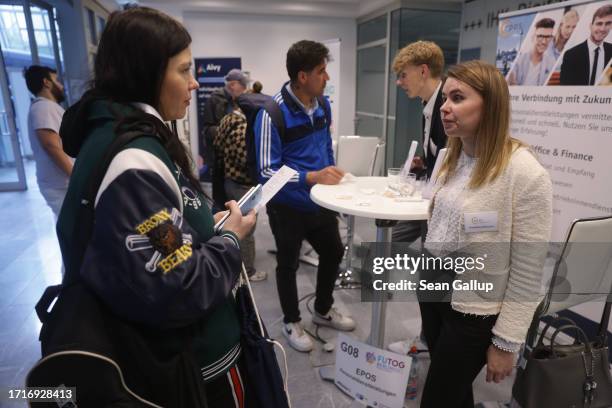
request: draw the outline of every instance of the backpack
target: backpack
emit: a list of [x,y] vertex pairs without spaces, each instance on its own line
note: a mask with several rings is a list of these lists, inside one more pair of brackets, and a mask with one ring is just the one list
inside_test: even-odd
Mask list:
[[[261,109],[264,109],[270,117],[272,123],[278,131],[281,142],[285,142],[285,123],[282,111],[272,96],[263,94],[251,93],[245,93],[238,98],[236,102],[246,117],[247,125],[245,135],[247,154],[247,164],[249,176],[254,183],[258,183],[259,177],[258,165],[256,152],[255,123],[257,116]],[[331,123],[331,110],[329,104],[324,96],[319,96],[317,99],[319,105],[323,108],[328,125]]]

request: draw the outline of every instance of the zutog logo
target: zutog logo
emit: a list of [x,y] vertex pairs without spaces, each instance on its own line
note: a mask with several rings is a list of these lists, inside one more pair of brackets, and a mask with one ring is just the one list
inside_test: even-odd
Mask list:
[[398,372],[405,368],[404,362],[378,354],[371,352],[367,352],[365,358],[368,363],[372,365],[376,364],[376,367],[385,371]]

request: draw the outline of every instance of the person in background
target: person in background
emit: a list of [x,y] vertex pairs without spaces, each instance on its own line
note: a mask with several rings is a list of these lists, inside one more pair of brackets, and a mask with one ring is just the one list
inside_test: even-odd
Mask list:
[[555,21],[549,18],[542,18],[536,22],[533,33],[531,50],[521,53],[517,59],[508,77],[508,85],[537,86],[545,84],[556,63],[556,57],[547,51],[553,38],[553,30],[555,25]]
[[552,53],[553,57],[558,60],[567,42],[571,36],[579,20],[578,12],[574,9],[570,9],[565,12],[552,41],[549,46],[548,52]]
[[[424,173],[425,177],[429,180],[438,156],[438,152],[446,146],[447,137],[444,131],[440,117],[440,107],[442,103],[442,96],[441,89],[443,81],[444,57],[442,49],[435,42],[425,41],[417,41],[406,46],[398,52],[393,63],[393,69],[397,76],[396,84],[403,90],[409,98],[419,98],[423,106],[422,123],[422,144],[424,157],[415,156],[412,164],[411,171]],[[413,242],[422,235],[422,222],[400,221],[393,227],[392,236],[392,242]],[[400,354],[407,354],[413,344],[413,338],[388,344],[389,349]],[[424,348],[421,339],[417,345],[420,350]]]
[[304,352],[312,351],[313,343],[301,324],[296,277],[302,240],[307,239],[319,256],[313,323],[347,331],[355,329],[355,320],[341,314],[333,305],[333,292],[344,250],[339,233],[336,213],[320,207],[310,199],[310,190],[314,184],[338,185],[345,173],[335,166],[328,116],[331,109],[328,100],[322,97],[329,76],[326,70],[329,52],[326,46],[318,42],[303,40],[292,45],[287,53],[286,65],[290,81],[284,84],[274,99],[282,112],[285,127],[282,140],[279,131],[266,110],[262,110],[258,113],[255,124],[256,155],[260,180],[262,184],[273,176],[285,164],[298,172],[267,205],[267,211],[277,250],[277,265],[276,272],[277,288],[284,317],[282,332],[294,349]]
[[[223,161],[225,180],[224,188],[228,199],[237,201],[253,187],[256,183],[249,174],[247,163],[247,145],[245,140],[247,124],[246,116],[236,106],[232,112],[223,117],[218,128],[217,135],[214,141],[218,154],[216,159]],[[242,258],[250,280],[254,282],[267,279],[267,271],[257,271],[255,267],[255,239],[253,230],[251,234],[244,237],[240,242]]]
[[224,88],[216,90],[211,94],[204,107],[203,120],[203,132],[204,158],[205,162],[211,170],[212,178],[212,190],[214,210],[220,210],[225,208],[225,202],[228,201],[224,188],[225,179],[222,160],[216,160],[216,156],[217,150],[214,143],[217,134],[220,121],[227,114],[232,112],[235,106],[236,99],[246,91],[248,84],[248,78],[240,69],[232,69],[225,77],[225,84]]
[[[450,68],[442,91],[444,103],[440,108],[445,131],[448,137],[448,151],[436,182],[430,209],[431,214],[425,248],[440,257],[450,256],[460,249],[475,257],[486,257],[483,271],[465,275],[459,269],[446,272],[451,279],[485,281],[494,283],[493,295],[476,290],[453,291],[449,300],[427,301],[432,292],[421,292],[419,300],[424,332],[430,353],[431,362],[422,394],[421,408],[474,408],[472,383],[486,363],[486,380],[498,383],[510,374],[540,299],[539,291],[552,223],[552,183],[549,175],[526,144],[510,136],[510,96],[507,83],[497,68],[483,61],[469,61]],[[423,270],[419,279],[432,279],[435,271]],[[474,219],[480,223],[473,227]]]
[[260,81],[255,81],[252,86],[251,92],[254,93],[261,94],[263,89],[263,86]]
[[63,150],[59,131],[64,111],[61,105],[65,98],[63,85],[59,82],[56,71],[48,67],[36,65],[32,65],[23,72],[28,90],[36,97],[32,100],[28,115],[28,131],[36,166],[37,182],[41,193],[57,220],[67,189],[68,181],[73,169],[73,163],[71,159]]

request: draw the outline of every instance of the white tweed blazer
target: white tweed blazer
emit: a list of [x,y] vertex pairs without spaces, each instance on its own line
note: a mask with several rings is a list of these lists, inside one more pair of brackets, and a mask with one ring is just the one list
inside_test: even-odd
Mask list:
[[[494,335],[509,342],[522,343],[541,297],[541,287],[542,271],[550,237],[552,213],[552,186],[549,174],[540,164],[532,152],[526,148],[519,148],[512,155],[507,167],[494,181],[476,189],[470,189],[467,184],[476,159],[469,159],[463,152],[457,171],[445,185],[438,182],[430,208],[429,230],[426,245],[447,247],[445,253],[462,247],[476,256],[487,254],[484,271],[461,275],[462,281],[472,280],[494,282],[496,296],[478,290],[453,291],[452,302],[453,309],[468,314],[483,315],[500,314],[492,331]],[[464,221],[465,213],[496,213],[496,231],[478,232],[467,232]]]

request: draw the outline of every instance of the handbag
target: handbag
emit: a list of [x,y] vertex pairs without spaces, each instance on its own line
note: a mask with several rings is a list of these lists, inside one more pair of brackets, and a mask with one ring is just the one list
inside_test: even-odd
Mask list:
[[[242,358],[246,367],[246,388],[249,396],[246,402],[247,408],[291,408],[286,378],[288,372],[286,354],[281,344],[270,338],[259,314],[245,268],[243,263],[240,279],[240,284],[235,295],[238,306],[238,310],[241,329],[241,345],[243,354]],[[273,346],[279,347],[283,356],[285,375],[284,379],[280,370]]]
[[[569,318],[561,317],[547,324],[542,332],[536,345],[527,356],[525,366],[518,366],[516,378],[513,388],[513,396],[522,408],[604,408],[612,406],[612,379],[610,373],[607,339],[607,323],[600,328],[600,334],[596,341],[589,341],[584,331]],[[570,329],[576,332],[575,343],[568,345],[560,345],[555,342],[559,333]],[[543,343],[544,336],[553,322],[558,322],[562,325],[555,330],[548,346]],[[606,310],[610,309],[610,303],[606,303]]]

